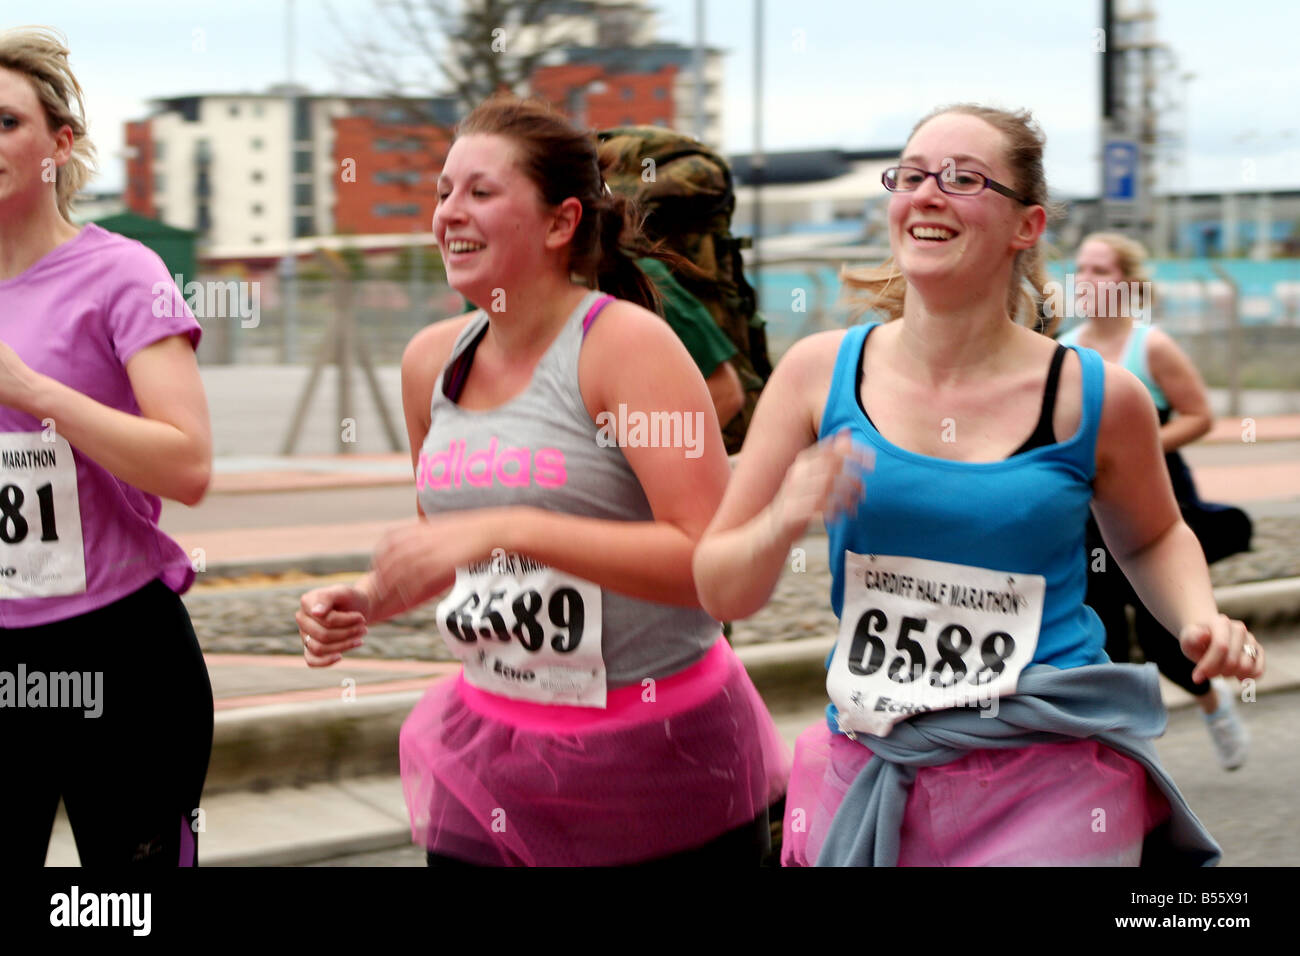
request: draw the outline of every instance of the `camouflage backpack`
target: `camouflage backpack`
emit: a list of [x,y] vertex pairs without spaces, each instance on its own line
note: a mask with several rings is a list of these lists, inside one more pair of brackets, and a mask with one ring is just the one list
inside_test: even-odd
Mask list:
[[744,277],[740,249],[750,246],[750,240],[735,238],[729,230],[736,200],[729,166],[722,157],[691,137],[655,126],[628,126],[599,132],[601,158],[606,162],[606,180],[611,189],[635,199],[646,216],[645,231],[650,239],[664,241],[668,248],[691,261],[708,276],[705,280],[679,273],[674,277],[707,308],[716,323],[738,350],[731,360],[745,393],[745,404],[732,420],[722,424],[727,453],[739,452],[759,395],[771,371],[763,322],[757,315],[755,293]]

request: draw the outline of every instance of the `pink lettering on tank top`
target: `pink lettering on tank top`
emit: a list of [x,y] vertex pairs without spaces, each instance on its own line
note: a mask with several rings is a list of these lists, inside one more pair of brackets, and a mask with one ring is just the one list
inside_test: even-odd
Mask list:
[[568,480],[564,452],[557,448],[544,448],[533,451],[524,447],[500,447],[496,438],[492,438],[484,448],[469,450],[464,440],[451,440],[446,450],[431,454],[421,453],[417,470],[417,490],[428,488],[440,490],[465,486],[488,487],[498,484],[509,487],[523,487],[534,483],[541,487],[563,487]]

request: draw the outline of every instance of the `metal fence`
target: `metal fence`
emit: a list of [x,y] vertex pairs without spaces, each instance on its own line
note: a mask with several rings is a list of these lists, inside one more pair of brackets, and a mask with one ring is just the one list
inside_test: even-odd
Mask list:
[[[289,284],[276,277],[255,284],[259,309],[255,322],[244,316],[200,316],[206,334],[198,356],[204,365],[337,365],[338,337],[329,335],[333,324],[350,315],[349,334],[341,338],[351,348],[360,348],[371,366],[395,366],[412,336],[428,323],[463,312],[466,303],[443,282],[414,278],[403,280],[357,279],[299,279]],[[1236,414],[1241,390],[1273,390],[1281,394],[1279,412],[1300,413],[1300,260],[1280,265],[1284,274],[1293,268],[1298,279],[1246,288],[1229,263],[1202,263],[1199,271],[1156,283],[1156,321],[1184,347],[1211,388],[1226,389],[1234,396],[1225,413]],[[795,340],[821,330],[840,327],[852,321],[850,309],[843,303],[839,275],[843,265],[876,262],[851,248],[764,259],[757,284],[774,362]]]
[[[399,364],[404,348],[414,334],[429,323],[465,311],[464,301],[442,281],[359,279],[299,279],[288,282],[275,277],[255,282],[255,294],[244,298],[257,300],[258,313],[255,319],[231,309],[224,315],[199,316],[205,335],[198,354],[200,362],[207,365],[310,365],[317,359],[344,301],[348,300],[353,333],[368,353],[371,362],[378,366]],[[200,286],[231,281],[224,277],[201,277]]]

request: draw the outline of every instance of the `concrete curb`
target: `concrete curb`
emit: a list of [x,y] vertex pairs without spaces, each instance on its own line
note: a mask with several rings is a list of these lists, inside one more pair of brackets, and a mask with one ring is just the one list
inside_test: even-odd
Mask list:
[[1243,621],[1251,628],[1276,627],[1300,621],[1300,577],[1247,583],[1215,589],[1215,598],[1221,612]]
[[350,777],[399,772],[398,737],[400,726],[420,698],[419,690],[358,696],[350,701],[345,699],[259,706],[220,711],[215,715],[213,748],[204,793],[215,794],[238,790],[263,791],[282,786],[301,786],[308,783]]
[[204,571],[198,576],[198,580],[225,579],[264,575],[269,576],[294,572],[317,575],[328,575],[353,572],[363,573],[370,569],[372,552],[361,552],[291,556],[233,561],[209,562]]

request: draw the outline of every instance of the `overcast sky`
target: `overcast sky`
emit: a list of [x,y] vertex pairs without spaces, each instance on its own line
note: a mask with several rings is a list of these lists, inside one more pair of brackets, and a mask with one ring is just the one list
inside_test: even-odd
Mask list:
[[[1048,179],[1057,193],[1080,196],[1097,192],[1099,66],[1093,30],[1099,26],[1101,0],[932,0],[902,4],[870,0],[766,0],[765,67],[762,132],[766,149],[897,147],[917,118],[938,104],[966,100],[1033,109],[1048,135]],[[122,188],[122,122],[145,115],[150,97],[202,92],[259,91],[286,77],[284,0],[46,0],[0,0],[0,27],[39,21],[68,34],[76,71],[86,90],[92,135],[100,147],[101,173],[92,188]],[[1155,0],[1159,37],[1177,51],[1180,72],[1190,72],[1190,186],[1196,189],[1300,188],[1300,60],[1300,4],[1286,0]],[[728,152],[749,152],[753,147],[754,0],[706,0],[706,41],[726,50],[724,135]],[[296,78],[317,92],[341,89],[332,55],[346,42],[319,0],[296,0]],[[663,39],[694,41],[694,0],[656,0]],[[333,0],[347,25],[359,31],[376,0]]]

